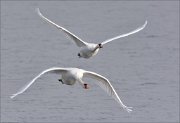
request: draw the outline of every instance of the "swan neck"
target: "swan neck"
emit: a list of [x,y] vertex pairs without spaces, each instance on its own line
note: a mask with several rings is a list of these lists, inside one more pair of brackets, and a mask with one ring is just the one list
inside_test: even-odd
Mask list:
[[99,47],[99,45],[97,45],[94,49],[95,52]]

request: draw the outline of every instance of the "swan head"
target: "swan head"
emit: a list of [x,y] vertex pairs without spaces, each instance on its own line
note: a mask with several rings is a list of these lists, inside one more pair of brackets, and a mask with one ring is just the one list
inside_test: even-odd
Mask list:
[[99,48],[103,48],[102,44],[100,42],[98,45]]
[[84,84],[84,89],[89,89],[91,87],[87,84]]

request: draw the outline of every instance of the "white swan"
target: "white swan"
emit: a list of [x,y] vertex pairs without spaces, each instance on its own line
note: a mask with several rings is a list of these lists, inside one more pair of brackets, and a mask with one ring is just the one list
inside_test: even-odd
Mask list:
[[31,81],[16,93],[9,97],[12,98],[13,98],[20,94],[24,92],[40,77],[44,74],[49,72],[52,73],[61,74],[61,79],[58,80],[62,82],[62,84],[71,85],[75,84],[76,81],[80,83],[84,89],[88,89],[91,87],[81,79],[84,77],[89,77],[98,80],[96,84],[97,84],[105,91],[111,96],[119,103],[122,108],[129,112],[133,111],[131,110],[132,107],[128,107],[123,104],[115,90],[109,81],[109,80],[102,76],[96,73],[88,71],[82,69],[74,68],[64,68],[54,67],[45,70],[38,75]]
[[128,33],[117,36],[106,40],[101,43],[97,44],[92,43],[88,43],[84,41],[66,29],[58,25],[50,20],[44,16],[42,14],[39,9],[40,8],[37,8],[37,12],[41,18],[45,20],[47,22],[53,25],[64,32],[65,33],[66,33],[68,37],[69,37],[75,42],[78,47],[81,47],[81,49],[79,53],[78,54],[79,57],[88,58],[89,58],[97,54],[100,48],[103,48],[103,45],[112,41],[120,38],[125,37],[138,32],[145,28],[146,24],[147,26],[147,21],[145,21],[145,23],[143,25],[136,29]]

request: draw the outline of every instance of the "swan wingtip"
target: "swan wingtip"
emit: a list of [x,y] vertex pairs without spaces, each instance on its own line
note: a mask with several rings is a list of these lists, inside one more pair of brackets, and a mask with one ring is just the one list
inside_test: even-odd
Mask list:
[[13,95],[9,97],[12,99],[15,97]]
[[35,8],[35,10],[39,15],[40,13],[40,9],[39,8]]
[[148,22],[146,19],[144,26],[145,25],[146,26]]
[[9,97],[12,99],[17,96],[17,94],[13,94]]
[[127,107],[127,106],[123,108],[129,113],[130,113],[134,110],[131,109],[134,107]]

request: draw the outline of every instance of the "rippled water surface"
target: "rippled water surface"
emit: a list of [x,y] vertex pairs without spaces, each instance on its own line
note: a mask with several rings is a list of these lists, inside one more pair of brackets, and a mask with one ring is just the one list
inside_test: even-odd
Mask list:
[[[179,3],[175,1],[174,2],[132,1],[128,2],[122,1],[117,2],[109,1],[104,2],[100,1],[90,2],[84,2],[80,1],[76,2],[69,1],[40,2],[17,2],[1,2],[1,121],[4,122],[82,122],[162,122],[179,122],[179,68],[178,64],[179,48]],[[102,89],[95,85],[93,80],[86,79],[91,86],[91,90],[84,90],[77,84],[71,87],[58,83],[59,76],[50,74],[46,75],[39,79],[24,93],[11,100],[8,96],[15,92],[43,70],[53,66],[62,67],[77,67],[96,72],[108,78],[125,104],[133,107],[133,111],[130,115],[125,111],[121,109],[117,102],[107,95]],[[84,59],[78,59],[77,54],[79,49],[60,31],[45,22],[39,17],[35,11],[38,6],[43,14],[55,22],[65,27],[87,42],[91,42],[98,43],[104,40],[120,34],[128,32],[138,27],[148,20],[148,25],[144,30],[128,37],[117,40],[107,45],[100,51],[98,55],[88,60]]]

